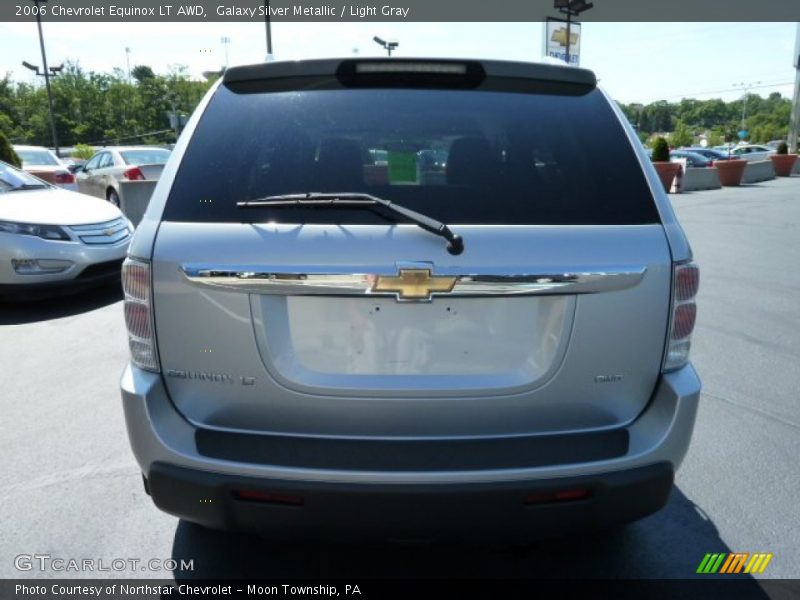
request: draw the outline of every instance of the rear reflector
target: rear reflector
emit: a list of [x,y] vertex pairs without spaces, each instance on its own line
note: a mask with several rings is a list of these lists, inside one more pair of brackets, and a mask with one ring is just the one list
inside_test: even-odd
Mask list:
[[304,498],[301,496],[272,492],[267,492],[252,490],[236,490],[233,494],[235,499],[254,502],[292,506],[304,506]]
[[530,505],[554,503],[575,501],[585,499],[590,496],[589,490],[582,488],[551,491],[534,492],[527,495],[524,500],[524,504]]
[[122,279],[124,295],[124,311],[132,362],[140,368],[156,372],[160,370],[154,341],[150,281],[150,267],[149,263],[128,257],[124,262],[122,268]]
[[699,268],[693,263],[674,265],[673,278],[673,294],[669,336],[662,371],[670,371],[679,369],[688,363],[691,344],[691,336],[695,327],[697,309],[695,300],[699,287]]

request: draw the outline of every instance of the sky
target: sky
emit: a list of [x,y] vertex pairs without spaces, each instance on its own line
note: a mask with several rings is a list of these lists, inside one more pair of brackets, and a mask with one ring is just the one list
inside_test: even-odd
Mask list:
[[[791,98],[796,71],[792,65],[797,23],[584,23],[580,66],[594,70],[602,85],[619,102],[679,101],[682,97],[736,99],[743,94],[742,85],[764,96],[775,91]],[[77,61],[84,69],[105,72],[127,68],[125,47],[130,48],[130,65],[149,65],[157,72],[166,72],[170,65],[186,65],[193,77],[200,78],[203,71],[218,69],[226,62],[222,37],[229,37],[228,65],[262,62],[265,56],[265,24],[259,23],[43,23],[49,65],[55,65],[67,60]],[[325,57],[380,56],[386,53],[372,39],[374,35],[399,40],[396,57],[424,56],[486,58],[541,61],[543,50],[543,24],[537,23],[287,23],[272,23],[274,56],[279,60]],[[37,78],[20,65],[23,60],[33,64],[41,64],[36,24],[0,22],[0,77],[8,72],[14,80],[36,82]]]

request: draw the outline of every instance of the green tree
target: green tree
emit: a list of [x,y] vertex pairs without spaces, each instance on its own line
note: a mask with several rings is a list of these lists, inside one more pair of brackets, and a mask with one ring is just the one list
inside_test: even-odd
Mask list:
[[692,146],[694,142],[694,136],[684,121],[678,120],[675,125],[674,131],[670,134],[669,139],[670,142],[673,147]]
[[0,160],[15,166],[17,167],[21,167],[21,161],[18,155],[17,155],[7,137],[0,131]]
[[87,160],[94,155],[95,151],[91,146],[84,144],[76,144],[72,152],[71,156],[75,158]]

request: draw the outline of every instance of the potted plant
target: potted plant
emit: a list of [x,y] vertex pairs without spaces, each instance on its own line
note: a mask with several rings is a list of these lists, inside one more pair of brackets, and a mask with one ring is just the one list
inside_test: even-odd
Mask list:
[[776,175],[783,177],[787,177],[791,176],[792,170],[798,157],[796,154],[788,154],[788,145],[784,142],[781,142],[778,147],[776,154],[770,155]]
[[722,186],[739,186],[741,182],[747,162],[746,160],[734,157],[731,151],[732,147],[728,147],[728,160],[715,160],[713,165],[717,170],[719,179]]
[[681,168],[679,164],[670,162],[670,158],[669,147],[666,139],[662,137],[657,137],[653,143],[652,161],[660,179],[665,191],[669,192],[676,175]]

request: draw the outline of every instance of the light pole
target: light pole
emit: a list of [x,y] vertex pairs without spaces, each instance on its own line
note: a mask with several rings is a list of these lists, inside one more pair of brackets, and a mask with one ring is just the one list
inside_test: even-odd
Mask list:
[[130,47],[125,47],[126,59],[127,73],[128,83],[132,82],[131,81],[130,59],[130,55],[131,51]]
[[733,84],[733,87],[742,89],[744,94],[743,99],[742,113],[741,126],[740,131],[746,131],[746,109],[748,96],[748,92],[754,87],[762,83],[760,80],[755,82],[747,83],[742,82],[737,84]]
[[377,36],[373,37],[373,39],[377,44],[381,46],[387,50],[388,56],[392,56],[392,51],[399,46],[399,42],[395,40],[390,40],[386,41]]
[[228,67],[228,50],[231,39],[227,36],[223,36],[220,41],[224,45],[225,57],[225,61],[224,66],[226,70]]
[[267,49],[266,60],[268,62],[273,60],[272,37],[271,34],[271,19],[269,11],[270,7],[269,0],[264,0],[265,27],[266,33],[266,51]]
[[554,7],[562,13],[566,15],[566,52],[565,52],[567,64],[571,64],[570,56],[571,34],[571,23],[572,17],[576,17],[589,9],[593,8],[593,3],[585,0],[554,0]]
[[794,65],[796,69],[796,75],[791,113],[790,117],[789,138],[789,146],[791,151],[796,153],[800,148],[798,145],[798,138],[800,135],[800,22],[797,27],[795,51],[794,52]]
[[43,66],[43,72],[39,73],[39,68],[26,62],[22,63],[25,67],[34,71],[37,75],[44,76],[48,100],[49,116],[52,137],[55,154],[59,157],[59,149],[53,107],[52,93],[50,83],[50,77],[54,76],[62,70],[63,66],[48,68],[43,37],[39,4],[46,4],[48,0],[32,0],[36,8],[36,16]]

